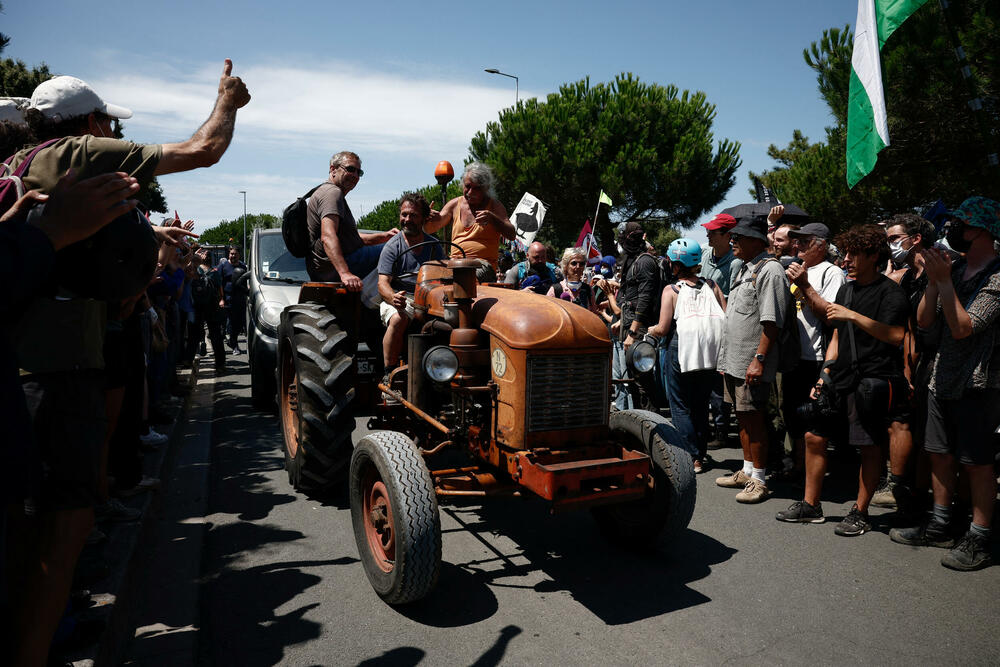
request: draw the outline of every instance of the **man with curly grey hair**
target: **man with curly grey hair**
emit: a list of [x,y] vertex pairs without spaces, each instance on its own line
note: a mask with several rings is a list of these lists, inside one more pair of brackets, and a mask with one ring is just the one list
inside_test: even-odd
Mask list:
[[[504,207],[496,198],[494,191],[494,174],[488,166],[478,161],[468,164],[462,177],[463,195],[448,202],[440,212],[432,211],[424,228],[425,232],[432,234],[450,222],[452,226],[452,242],[461,248],[467,257],[481,260],[484,265],[483,275],[496,275],[500,239],[513,240],[516,233]],[[453,247],[452,257],[461,257],[462,253]]]

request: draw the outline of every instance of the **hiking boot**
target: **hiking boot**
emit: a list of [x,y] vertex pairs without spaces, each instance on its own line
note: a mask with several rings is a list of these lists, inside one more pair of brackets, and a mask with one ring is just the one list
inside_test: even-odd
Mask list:
[[949,533],[948,525],[932,519],[920,525],[906,528],[894,528],[890,530],[889,537],[893,542],[913,546],[928,546],[942,548],[951,548],[955,545],[956,541]]
[[796,523],[822,523],[826,520],[822,511],[821,502],[814,506],[804,501],[795,501],[788,509],[778,512],[775,518],[780,521]]
[[887,479],[884,484],[877,490],[873,496],[870,505],[878,507],[894,509],[898,506],[893,491],[892,485]]
[[139,519],[143,515],[140,510],[125,506],[118,499],[111,498],[103,503],[96,505],[94,509],[95,517],[98,522],[127,522]]
[[867,512],[861,512],[855,504],[847,515],[835,528],[834,533],[841,536],[859,536],[869,531],[871,526]]
[[726,488],[744,488],[750,479],[741,469],[729,475],[720,477],[715,480],[718,486]]
[[736,496],[736,500],[741,503],[752,504],[762,502],[770,497],[770,493],[765,484],[752,478],[746,484],[743,491],[739,492]]
[[969,571],[979,569],[990,565],[992,560],[990,552],[989,540],[969,530],[959,541],[957,545],[942,557],[941,564],[951,569],[963,571]]

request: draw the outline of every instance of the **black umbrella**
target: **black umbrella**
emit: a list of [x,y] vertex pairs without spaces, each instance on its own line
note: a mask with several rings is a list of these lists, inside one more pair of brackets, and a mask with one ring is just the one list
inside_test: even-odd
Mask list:
[[[738,220],[745,218],[761,215],[766,217],[774,204],[763,202],[758,203],[750,203],[737,205],[723,210],[721,213],[730,215],[734,218]],[[784,213],[780,221],[802,225],[810,221],[808,214],[802,209],[792,204],[784,204]]]

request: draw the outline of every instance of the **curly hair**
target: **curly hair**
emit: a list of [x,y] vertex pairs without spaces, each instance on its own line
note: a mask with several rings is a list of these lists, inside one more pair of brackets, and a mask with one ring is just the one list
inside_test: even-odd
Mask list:
[[934,225],[928,220],[914,213],[900,213],[886,219],[879,221],[879,225],[883,225],[886,230],[895,226],[902,226],[907,234],[911,236],[919,234],[921,237],[921,245],[925,247],[931,247],[937,239],[937,235]]
[[880,226],[873,224],[863,224],[854,226],[837,236],[834,241],[838,249],[842,253],[877,255],[879,263],[888,260],[889,253],[885,230]]
[[404,203],[409,203],[416,207],[423,217],[426,218],[430,215],[430,206],[427,200],[422,194],[415,192],[406,192],[401,198],[399,204],[401,208]]

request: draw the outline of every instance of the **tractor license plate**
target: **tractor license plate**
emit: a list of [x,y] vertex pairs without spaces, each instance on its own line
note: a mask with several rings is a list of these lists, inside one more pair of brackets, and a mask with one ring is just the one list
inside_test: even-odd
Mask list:
[[358,375],[367,376],[373,375],[375,371],[375,365],[373,359],[365,357],[358,357],[357,362],[357,369]]

